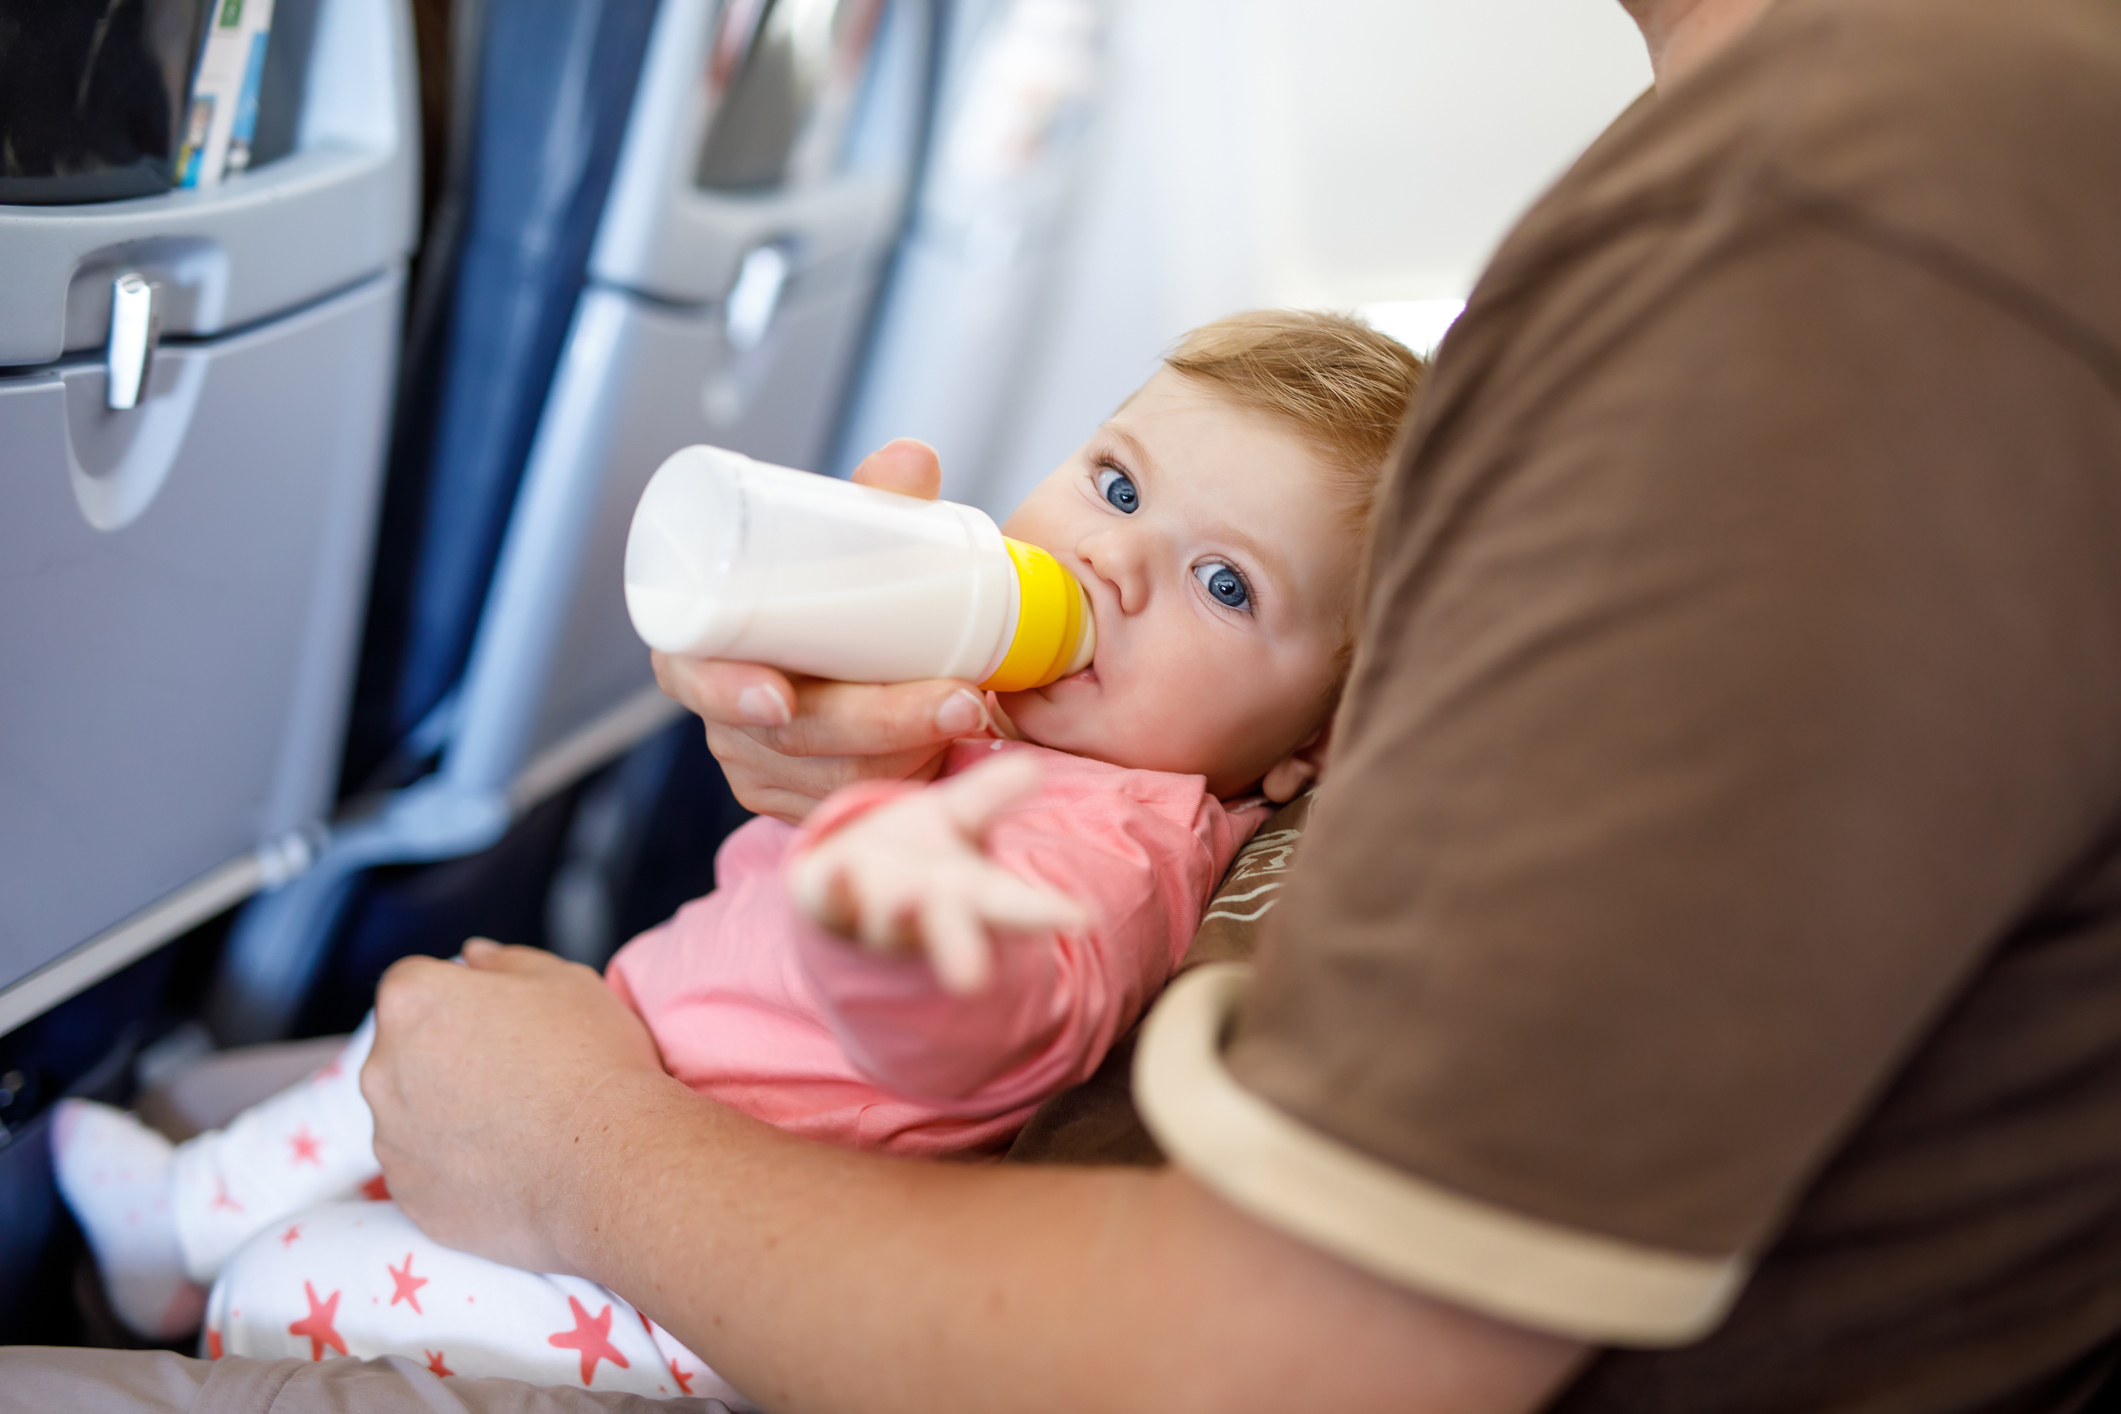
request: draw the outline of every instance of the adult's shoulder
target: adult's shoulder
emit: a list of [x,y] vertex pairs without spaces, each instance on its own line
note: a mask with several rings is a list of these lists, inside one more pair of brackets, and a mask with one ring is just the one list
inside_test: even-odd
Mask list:
[[1527,283],[1545,284],[1570,256],[1651,224],[1738,243],[1790,218],[1838,225],[1851,237],[1932,266],[1943,278],[1987,284],[1995,298],[2025,307],[2029,317],[2076,324],[2075,336],[2121,349],[2121,344],[2121,113],[2121,10],[2098,0],[1776,0],[1751,32],[1698,72],[1627,112],[1520,225],[1482,283],[1497,297]]
[[1770,13],[1759,62],[1765,66],[1787,56],[1807,72],[1793,94],[1786,128],[1773,134],[1768,180],[1786,183],[1789,198],[1860,226],[1857,235],[1902,246],[1912,258],[1934,261],[1941,274],[2000,280],[2018,288],[1997,295],[2037,298],[2091,320],[2112,344],[2121,342],[2121,131],[2121,9],[2105,0],[1785,0],[1786,13]]

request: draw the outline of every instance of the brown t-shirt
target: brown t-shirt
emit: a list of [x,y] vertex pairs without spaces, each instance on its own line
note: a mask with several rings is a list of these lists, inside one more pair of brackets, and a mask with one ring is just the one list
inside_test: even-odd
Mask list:
[[2121,1323],[2121,7],[2112,0],[1780,0],[1729,53],[1616,124],[1512,235],[1449,337],[1379,511],[1360,652],[1301,859],[1268,924],[1257,970],[1204,967],[1178,982],[1144,1030],[1135,1093],[1162,1148],[1242,1207],[1376,1272],[1478,1309],[1613,1348],[1560,1401],[1567,1410],[2064,1409],[2097,1375]]

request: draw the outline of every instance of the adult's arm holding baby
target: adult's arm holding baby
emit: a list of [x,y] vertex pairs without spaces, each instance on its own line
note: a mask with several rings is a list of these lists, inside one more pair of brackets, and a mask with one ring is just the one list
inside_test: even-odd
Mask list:
[[1494,1411],[1535,1409],[1577,1365],[1580,1347],[1452,1308],[1376,1279],[1249,1219],[1178,1171],[1052,1170],[922,1163],[843,1151],[790,1136],[698,1096],[661,1072],[646,1033],[592,972],[532,950],[472,944],[463,967],[409,958],[387,976],[378,998],[379,1040],[362,1082],[377,1116],[377,1150],[399,1203],[438,1240],[516,1264],[589,1276],[625,1294],[764,1406],[782,1411],[965,1408],[1280,1409],[1291,1401],[1343,1409]]
[[[885,685],[853,684],[790,676],[763,665],[680,658],[656,652],[652,658],[662,690],[705,720],[708,746],[720,762],[736,799],[748,809],[795,824],[831,791],[859,780],[931,779],[950,740],[980,730],[988,721],[983,700],[970,683],[944,680]],[[869,455],[852,473],[856,482],[924,499],[935,499],[940,489],[940,466],[933,448],[902,438]]]

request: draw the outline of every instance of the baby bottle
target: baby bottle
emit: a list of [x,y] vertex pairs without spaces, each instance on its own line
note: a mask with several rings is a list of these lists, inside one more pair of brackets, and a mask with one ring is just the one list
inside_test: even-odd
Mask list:
[[636,630],[651,647],[668,653],[764,663],[785,670],[846,681],[888,683],[939,677],[965,678],[1000,692],[1043,686],[1090,664],[1095,648],[1094,622],[1085,590],[1051,554],[1003,536],[990,518],[971,506],[908,497],[756,461],[725,449],[694,445],[670,456],[651,477],[632,519],[624,566],[627,607]]

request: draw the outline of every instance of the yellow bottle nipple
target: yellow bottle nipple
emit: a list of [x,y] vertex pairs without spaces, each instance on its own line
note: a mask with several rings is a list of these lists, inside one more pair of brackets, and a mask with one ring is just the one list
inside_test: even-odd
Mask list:
[[980,687],[1000,692],[1022,691],[1045,685],[1088,666],[1095,652],[1095,625],[1086,590],[1051,554],[1035,546],[1004,537],[1018,578],[1019,609],[1015,633],[1000,666]]

